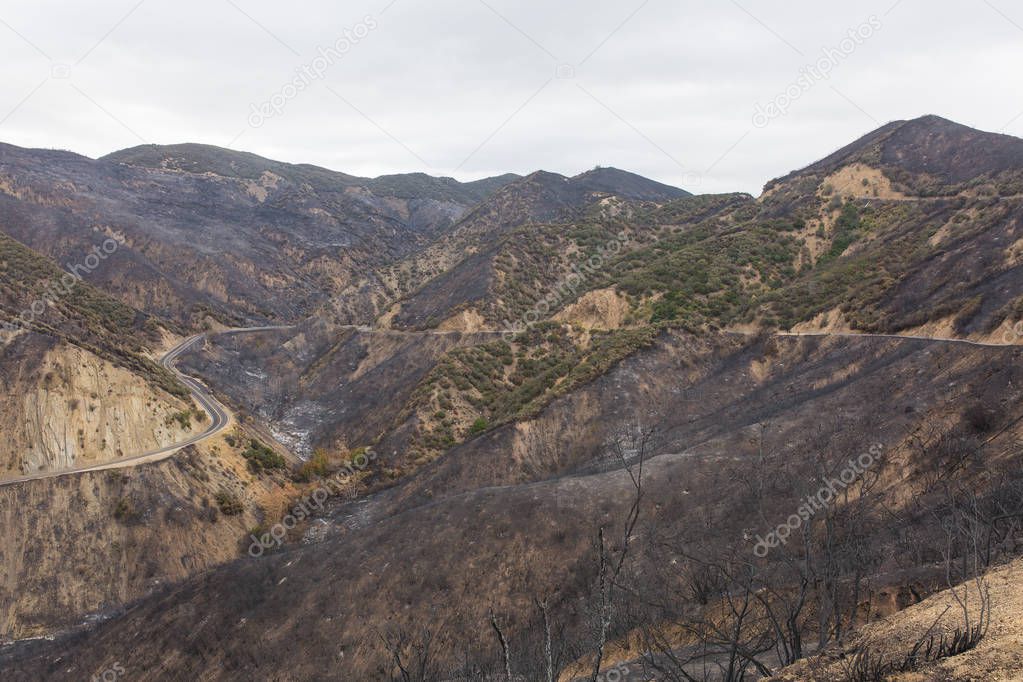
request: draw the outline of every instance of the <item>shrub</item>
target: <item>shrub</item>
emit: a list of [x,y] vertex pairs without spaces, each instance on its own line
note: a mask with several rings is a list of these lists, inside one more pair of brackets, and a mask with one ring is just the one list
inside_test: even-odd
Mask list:
[[486,419],[481,416],[474,421],[469,430],[469,435],[473,436],[483,432],[488,428],[488,423]]
[[235,494],[227,490],[222,490],[215,494],[215,500],[221,512],[226,516],[234,516],[242,513],[244,509],[242,504]]
[[862,221],[859,209],[853,202],[848,202],[841,206],[841,213],[835,223],[833,240],[830,249],[821,258],[820,263],[825,263],[835,259],[842,255],[855,240],[862,225]]
[[166,425],[170,426],[177,422],[182,429],[189,429],[191,426],[191,410],[184,410],[173,413],[165,420]]
[[283,457],[264,444],[255,439],[251,439],[249,447],[241,455],[248,461],[250,469],[255,473],[261,473],[268,470],[283,469],[286,467],[286,462]]
[[116,505],[114,511],[114,517],[121,521],[128,521],[135,517],[135,511],[133,506],[127,497],[120,499]]
[[297,478],[301,481],[306,481],[310,480],[314,477],[325,477],[329,472],[329,459],[326,452],[322,449],[317,449],[309,460],[303,463],[299,469]]

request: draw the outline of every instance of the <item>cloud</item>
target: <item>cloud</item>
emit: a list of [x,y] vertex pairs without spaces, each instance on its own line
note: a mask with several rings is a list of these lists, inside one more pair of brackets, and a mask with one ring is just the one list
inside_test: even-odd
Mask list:
[[[358,0],[341,4],[312,0],[296,4],[249,0],[165,3],[154,0],[104,0],[77,6],[43,0],[0,9],[0,54],[6,62],[0,99],[0,139],[18,145],[66,148],[93,156],[142,143],[202,142],[243,149],[286,161],[313,163],[363,176],[414,170],[469,179],[510,171],[525,173],[541,168],[571,175],[598,164],[617,166],[697,191],[759,191],[766,180],[809,163],[886,121],[933,112],[980,128],[1023,134],[1023,97],[1009,87],[1023,58],[1023,12],[1008,3],[968,5],[955,1],[890,0],[838,7],[800,0],[782,5],[765,1],[711,2],[568,0],[556,3],[502,0]],[[787,113],[760,130],[751,123],[756,104],[770,102],[827,48],[835,46],[873,14],[883,27],[795,101]],[[368,16],[378,25],[289,101],[283,112],[256,129],[247,124],[251,107],[277,94],[327,46],[333,45]]]

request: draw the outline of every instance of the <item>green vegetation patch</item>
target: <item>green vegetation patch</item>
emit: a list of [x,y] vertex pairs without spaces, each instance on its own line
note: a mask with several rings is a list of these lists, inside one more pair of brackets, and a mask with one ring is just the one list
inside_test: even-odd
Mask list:
[[[419,445],[428,451],[441,451],[498,425],[534,415],[556,397],[603,374],[619,361],[636,350],[651,343],[657,331],[653,327],[607,332],[593,332],[586,347],[578,345],[567,327],[549,322],[536,325],[516,337],[512,343],[501,341],[450,351],[414,391],[410,403],[411,409],[427,416],[424,432]],[[464,417],[466,410],[473,414],[469,418]]]
[[269,447],[255,439],[251,439],[248,447],[242,452],[242,456],[247,460],[250,468],[255,474],[277,470],[282,470],[286,468],[286,462],[284,458]]

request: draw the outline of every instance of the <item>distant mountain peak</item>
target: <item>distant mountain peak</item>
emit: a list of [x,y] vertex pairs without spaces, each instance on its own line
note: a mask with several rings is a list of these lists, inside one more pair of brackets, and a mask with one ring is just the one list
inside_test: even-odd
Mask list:
[[535,171],[506,187],[508,192],[519,192],[531,187],[555,194],[572,203],[577,204],[587,203],[594,193],[612,195],[628,200],[662,202],[693,196],[685,190],[649,179],[634,173],[611,167],[598,167],[571,177],[544,170]]
[[571,178],[570,182],[591,191],[607,192],[627,199],[659,201],[692,196],[688,191],[652,180],[631,172],[612,167],[598,167]]
[[926,115],[914,119],[894,121],[873,131],[815,163],[769,183],[768,187],[793,178],[808,175],[827,175],[854,163],[861,163],[907,177],[928,178],[928,184],[949,189],[967,182],[986,178],[991,179],[1009,172],[1023,175],[1023,140],[1008,135],[981,131],[936,115]]

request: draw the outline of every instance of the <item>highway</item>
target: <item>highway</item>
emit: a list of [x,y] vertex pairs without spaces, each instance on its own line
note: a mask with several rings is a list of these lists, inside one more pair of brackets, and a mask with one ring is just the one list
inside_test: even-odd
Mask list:
[[[147,452],[103,463],[84,465],[56,471],[45,471],[17,478],[0,481],[0,487],[29,481],[103,470],[127,468],[168,458],[185,447],[201,442],[218,434],[231,424],[231,413],[209,391],[200,381],[177,370],[174,364],[178,358],[208,336],[220,336],[290,329],[294,326],[266,326],[260,327],[228,329],[216,332],[198,334],[184,340],[165,354],[159,362],[172,373],[190,390],[193,400],[209,415],[210,423],[206,430],[185,440]],[[961,339],[902,335],[845,332],[775,332],[773,336],[786,337],[805,336],[851,338],[874,338],[898,340],[916,340],[937,343],[958,344],[985,347],[1005,347],[1012,344],[987,343]],[[462,333],[432,330],[425,332],[410,332],[375,329],[363,326],[347,325],[343,327],[367,333],[412,335]],[[728,331],[724,333],[743,336],[755,336],[757,332]]]
[[83,465],[54,471],[44,471],[20,477],[0,481],[0,487],[30,481],[90,472],[126,468],[164,460],[186,447],[200,442],[219,434],[231,424],[232,417],[228,409],[217,400],[201,382],[177,370],[175,363],[179,357],[209,335],[229,335],[270,331],[293,328],[289,326],[266,326],[262,327],[228,329],[218,332],[197,334],[186,339],[167,352],[160,360],[161,365],[170,371],[189,389],[192,398],[208,415],[209,425],[202,433],[193,435],[182,441],[167,445],[157,449],[107,462]]

